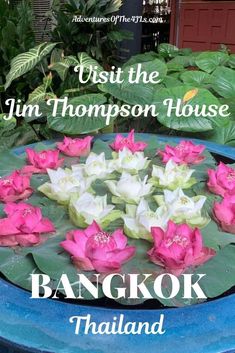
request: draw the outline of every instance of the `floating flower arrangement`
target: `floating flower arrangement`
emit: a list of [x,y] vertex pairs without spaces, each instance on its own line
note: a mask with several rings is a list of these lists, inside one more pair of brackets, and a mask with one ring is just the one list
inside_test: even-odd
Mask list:
[[[23,154],[16,157],[10,151],[0,156],[0,271],[7,279],[23,288],[30,289],[30,273],[43,273],[48,275],[55,281],[64,273],[68,274],[72,281],[76,282],[78,273],[84,273],[91,279],[96,273],[109,274],[114,272],[122,274],[129,273],[143,274],[151,272],[152,280],[161,274],[170,273],[179,277],[185,273],[195,274],[202,273],[207,275],[200,282],[208,298],[219,296],[235,285],[235,191],[235,167],[220,163],[218,167],[213,157],[202,145],[196,145],[190,141],[182,141],[177,145],[162,144],[154,137],[147,141],[136,141],[133,129],[126,138],[119,133],[114,140],[106,143],[99,139],[94,140],[91,136],[83,138],[71,138],[65,137],[63,141],[53,145],[38,144],[33,148],[27,148]],[[180,294],[175,298],[167,300],[158,298],[164,305],[179,306],[197,303],[198,299],[194,297],[190,300],[182,298]],[[6,161],[14,159],[15,170],[6,167]],[[124,304],[130,304],[128,298]],[[169,284],[165,283],[166,292]]]

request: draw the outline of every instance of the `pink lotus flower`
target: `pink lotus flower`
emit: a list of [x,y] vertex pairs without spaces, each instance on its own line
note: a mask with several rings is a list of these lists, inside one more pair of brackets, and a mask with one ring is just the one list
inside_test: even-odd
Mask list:
[[214,193],[222,196],[235,194],[235,169],[232,168],[228,166],[221,162],[220,163],[216,170],[209,169],[208,171],[209,179],[207,185],[210,191]]
[[84,230],[74,230],[67,233],[65,241],[61,242],[61,245],[72,257],[73,262],[79,270],[90,271],[95,270],[98,272],[103,273],[116,271],[120,271],[121,265],[131,259],[135,253],[135,247],[127,246],[127,239],[122,230],[118,229],[111,235],[103,231],[97,223],[94,220],[93,223]]
[[163,151],[159,150],[157,154],[161,156],[162,158],[163,163],[167,163],[170,159],[179,164],[198,164],[202,162],[205,158],[204,156],[200,156],[200,154],[204,151],[205,147],[204,145],[196,145],[192,142],[183,140],[185,141],[181,141],[178,145],[174,147],[175,146],[166,145],[164,150]]
[[22,168],[22,173],[27,174],[40,173],[42,174],[47,173],[47,169],[57,169],[61,166],[64,161],[64,159],[59,159],[59,151],[53,150],[46,150],[39,152],[34,151],[33,149],[28,148],[26,149],[27,159],[30,165],[28,165]]
[[192,229],[186,224],[178,225],[169,220],[166,232],[159,227],[153,227],[151,231],[154,241],[154,246],[148,253],[151,261],[158,265],[163,266],[170,272],[178,276],[179,275],[184,272],[187,267],[196,266],[201,265],[215,255],[215,251],[209,248],[203,247],[202,236],[198,228]]
[[30,178],[29,176],[25,176],[21,174],[21,171],[15,170],[11,175],[4,177],[0,179],[0,201],[5,202],[16,202],[14,201],[25,199],[31,196],[33,190],[30,186]]
[[143,151],[147,146],[147,144],[143,142],[135,142],[134,129],[128,134],[128,137],[124,138],[121,134],[117,134],[115,140],[110,146],[114,151],[118,152],[123,150],[124,148],[125,147],[131,151],[133,153],[140,151]]
[[216,202],[213,209],[214,213],[214,214],[222,229],[226,232],[232,233],[235,234],[235,195],[231,195],[233,196],[226,196],[221,203]]
[[7,218],[0,219],[0,246],[30,246],[39,244],[42,240],[41,235],[43,233],[50,233],[55,231],[53,223],[48,219],[43,217],[40,208],[24,203],[9,203],[5,206],[4,210],[7,216]]
[[79,138],[74,138],[64,137],[64,141],[57,144],[57,148],[64,154],[71,157],[75,157],[86,156],[90,153],[91,147],[91,142],[94,138],[91,135],[81,139]]

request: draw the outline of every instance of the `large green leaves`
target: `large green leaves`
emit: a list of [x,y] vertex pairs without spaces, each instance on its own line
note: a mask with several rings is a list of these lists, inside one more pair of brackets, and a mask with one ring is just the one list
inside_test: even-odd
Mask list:
[[171,44],[167,43],[161,43],[158,47],[158,51],[161,56],[165,58],[170,58],[174,57],[178,54],[179,50],[177,47]]
[[235,71],[231,69],[224,67],[219,67],[213,72],[212,79],[212,88],[220,95],[225,98],[230,99],[235,99]]
[[8,150],[0,153],[0,177],[10,174],[14,169],[20,169],[23,167],[24,163],[24,161],[22,161],[22,159],[16,157],[12,152],[13,151]]
[[[170,89],[165,88],[155,93],[153,100],[153,104],[157,106],[159,114],[157,118],[163,125],[174,130],[194,132],[201,132],[205,131],[212,130],[216,120],[220,125],[222,119],[218,116],[215,118],[211,119],[201,116],[197,116],[193,113],[187,117],[181,116],[177,116],[175,109],[171,112],[170,116],[167,116],[168,110],[168,104],[164,104],[165,99],[173,99],[174,105],[175,107],[177,103],[177,99],[181,101],[181,107],[180,112],[184,105],[183,99],[187,92],[188,92],[194,88],[187,86],[180,86],[176,87],[168,88]],[[199,89],[195,96],[186,103],[193,108],[198,107],[200,111],[202,107],[204,105],[208,106],[213,105],[220,106],[218,99],[211,94],[208,90],[204,89]]]
[[168,64],[174,65],[172,64],[177,65],[182,65],[183,67],[194,66],[195,64],[195,60],[194,56],[188,56],[190,55],[182,56],[180,55],[175,57],[167,63],[170,63]]
[[11,62],[11,67],[10,71],[7,75],[6,79],[5,88],[6,89],[11,85],[12,81],[19,77],[28,72],[38,64],[46,55],[50,53],[57,43],[42,43],[36,47],[29,50],[28,52],[20,54],[14,58]]
[[30,95],[29,93],[28,101],[27,103],[37,104],[48,99],[53,99],[57,98],[55,94],[50,91],[48,93],[48,91],[51,86],[52,82],[52,76],[50,73],[48,76],[44,77],[43,82],[43,84],[42,84],[35,89]]
[[39,270],[33,259],[31,255],[17,254],[13,250],[9,249],[1,249],[0,268],[1,273],[9,280],[14,283],[26,289],[31,290],[31,273],[39,273]]
[[78,53],[78,58],[79,64],[77,66],[79,69],[79,66],[83,66],[88,72],[90,69],[91,66],[94,69],[96,67],[98,73],[102,71],[103,69],[101,65],[95,60],[89,56],[86,52],[80,52],[82,53]]
[[234,286],[235,270],[235,245],[228,245],[217,253],[216,257],[212,258],[209,262],[200,267],[196,271],[196,273],[202,273],[206,275],[201,281],[201,285],[204,290],[207,297],[212,298],[218,296],[222,294],[227,290]]
[[202,52],[196,59],[196,65],[202,70],[208,73],[210,73],[215,70],[218,66],[225,64],[229,59],[229,57],[227,53],[221,52]]
[[111,95],[117,99],[129,104],[134,105],[140,104],[141,105],[149,104],[149,102],[151,102],[153,96],[154,90],[153,86],[150,85],[136,84],[125,83],[121,84],[115,84],[107,83],[99,86],[100,90]]
[[187,85],[191,85],[197,87],[203,87],[207,86],[210,82],[211,80],[211,76],[205,72],[199,71],[185,71],[180,77],[185,84]]
[[[48,126],[53,130],[67,134],[74,135],[88,133],[98,130],[106,126],[106,117],[100,113],[96,116],[94,115],[90,116],[86,115],[81,117],[73,116],[69,115],[69,112],[66,116],[62,116],[62,107],[58,107],[56,118],[49,113],[47,117]],[[85,107],[94,106],[100,106],[102,105],[107,108],[107,106],[103,104],[106,103],[106,97],[102,94],[88,94],[90,95],[85,95],[68,100],[68,104],[72,106],[74,111],[80,105],[84,105]],[[110,118],[110,122],[111,124],[115,118]]]
[[16,125],[16,119],[13,117],[10,119],[4,117],[8,115],[6,114],[0,114],[0,136],[1,136],[6,132],[10,131],[10,130],[14,129],[14,128]]
[[[153,95],[156,85],[149,83],[147,84],[143,82],[143,78],[141,75],[139,82],[134,84],[129,82],[129,70],[132,68],[135,72],[137,69],[138,63],[131,66],[126,66],[123,71],[123,76],[124,82],[121,84],[114,84],[108,83],[99,85],[100,90],[113,96],[119,100],[123,101],[132,105],[141,104],[139,105],[151,104],[152,99]],[[157,78],[161,81],[165,76],[167,72],[167,68],[165,63],[157,59],[146,62],[142,62],[142,70],[148,74],[150,74],[155,71],[159,72],[159,77]]]
[[49,68],[52,70],[57,72],[60,77],[62,81],[64,81],[66,77],[70,67],[73,66],[79,65],[79,62],[77,58],[73,56],[67,56],[69,57],[60,58],[60,60],[50,64]]
[[235,68],[235,54],[231,54],[229,57],[229,61],[228,61],[227,65],[232,68]]
[[[116,12],[121,8],[122,4],[122,0],[111,0],[108,5],[104,12],[104,15],[108,15]],[[93,2],[95,5],[96,7],[96,1],[93,1]]]
[[234,147],[235,147],[235,122],[233,121],[228,121],[227,125],[223,127],[217,127],[210,133],[206,136],[208,140],[211,140],[220,144],[224,145],[228,145]]
[[151,51],[151,52],[144,53],[135,55],[130,58],[123,66],[123,68],[140,63],[149,62],[155,60],[158,56],[158,54],[154,52]]

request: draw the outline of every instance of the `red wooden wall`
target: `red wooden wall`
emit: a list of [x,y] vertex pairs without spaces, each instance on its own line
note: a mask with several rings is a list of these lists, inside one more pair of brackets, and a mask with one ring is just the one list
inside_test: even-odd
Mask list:
[[171,32],[171,42],[175,44],[180,48],[189,47],[196,51],[207,50],[215,50],[219,48],[221,44],[225,44],[230,48],[232,52],[235,52],[235,1],[189,1],[185,0],[181,2],[174,1],[173,6]]

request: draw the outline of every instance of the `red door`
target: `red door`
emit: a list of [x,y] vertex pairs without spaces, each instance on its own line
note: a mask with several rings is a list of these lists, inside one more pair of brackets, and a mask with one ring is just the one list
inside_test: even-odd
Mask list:
[[185,1],[178,3],[176,0],[175,8],[173,8],[172,19],[171,42],[182,48],[189,47],[196,51],[209,50],[217,50],[220,46],[220,44],[225,44],[233,52],[235,52],[235,1]]

